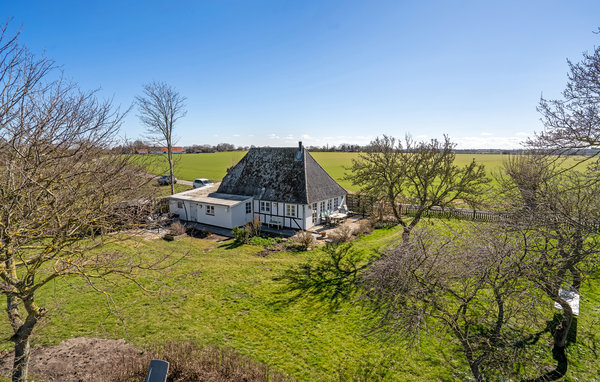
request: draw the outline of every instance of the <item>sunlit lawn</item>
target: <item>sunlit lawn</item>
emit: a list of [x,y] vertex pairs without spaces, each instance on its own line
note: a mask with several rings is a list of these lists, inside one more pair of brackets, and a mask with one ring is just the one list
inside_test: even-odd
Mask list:
[[[184,258],[169,269],[155,274],[142,273],[141,281],[156,292],[145,293],[130,283],[105,285],[116,303],[116,311],[109,311],[105,297],[89,289],[78,279],[58,281],[45,287],[36,301],[49,308],[50,314],[35,332],[33,345],[55,344],[67,338],[79,336],[95,336],[107,338],[124,338],[129,342],[143,347],[161,343],[168,339],[195,340],[201,343],[233,348],[303,380],[318,381],[354,380],[358,379],[399,381],[464,380],[470,375],[460,352],[447,344],[442,335],[423,337],[419,343],[409,344],[395,336],[390,339],[372,332],[368,312],[348,302],[335,311],[307,300],[291,303],[286,302],[281,283],[273,279],[286,269],[321,255],[319,250],[298,253],[274,252],[265,257],[257,256],[263,249],[252,245],[233,246],[231,240],[220,243],[206,239],[183,238],[170,243],[160,239],[146,240],[133,238],[110,247],[126,256],[138,253],[147,258],[159,258],[166,254]],[[597,354],[600,289],[595,281],[584,288],[579,327],[579,343],[568,349],[573,360],[568,380],[591,380],[598,375],[596,364]],[[399,230],[393,228],[378,230],[354,243],[367,256],[374,250],[393,244],[399,237]],[[440,230],[452,227],[457,221],[433,221]],[[0,322],[0,329],[9,334],[10,330],[5,320]],[[11,344],[5,336],[1,346],[7,350]]]

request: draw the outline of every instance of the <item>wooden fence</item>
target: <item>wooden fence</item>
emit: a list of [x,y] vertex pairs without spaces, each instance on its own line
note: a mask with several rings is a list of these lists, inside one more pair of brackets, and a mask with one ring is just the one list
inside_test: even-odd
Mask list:
[[[423,217],[452,218],[479,221],[497,221],[501,219],[501,214],[498,212],[472,209],[456,208],[449,209],[449,208],[444,209],[440,207],[432,207],[423,214]],[[349,210],[356,214],[360,214],[364,217],[373,215],[374,210],[377,214],[379,209],[383,209],[387,214],[391,214],[389,205],[385,205],[368,196],[360,194],[347,194],[346,203]],[[404,204],[398,204],[400,214],[410,216],[415,214],[419,207],[418,205]]]

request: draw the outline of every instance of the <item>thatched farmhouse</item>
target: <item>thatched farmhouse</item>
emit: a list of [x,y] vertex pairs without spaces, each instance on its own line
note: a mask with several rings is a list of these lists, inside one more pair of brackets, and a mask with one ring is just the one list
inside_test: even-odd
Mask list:
[[300,142],[298,148],[253,148],[229,171],[216,190],[196,189],[173,195],[169,197],[170,212],[178,215],[181,220],[228,228],[239,226],[256,219],[271,227],[299,229],[304,230],[321,223],[325,216],[337,210],[345,208],[345,199],[347,192],[320,166]]

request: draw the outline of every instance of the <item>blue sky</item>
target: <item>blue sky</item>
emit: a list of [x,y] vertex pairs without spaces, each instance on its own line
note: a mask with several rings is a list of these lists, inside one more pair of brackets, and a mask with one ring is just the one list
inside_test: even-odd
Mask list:
[[[592,33],[599,27],[600,1],[590,1],[309,1],[230,1],[0,1],[0,17],[11,18],[11,30],[22,29],[21,41],[37,54],[44,54],[59,63],[67,76],[86,89],[100,89],[100,94],[127,109],[145,82],[166,81],[187,97],[187,115],[176,127],[180,145],[228,142],[237,145],[295,146],[300,139],[307,145],[351,143],[365,144],[380,134],[402,137],[407,133],[418,139],[438,138],[447,133],[461,148],[518,148],[520,140],[543,128],[535,109],[542,92],[545,97],[558,98],[566,82],[567,58],[578,61],[583,51],[590,50],[600,42],[600,35]],[[133,140],[144,134],[134,108],[123,122],[122,134]]]

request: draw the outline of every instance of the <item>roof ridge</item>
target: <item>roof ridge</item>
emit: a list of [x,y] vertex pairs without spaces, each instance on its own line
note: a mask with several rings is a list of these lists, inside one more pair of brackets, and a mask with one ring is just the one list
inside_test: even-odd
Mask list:
[[307,166],[306,158],[307,150],[303,147],[302,146],[303,154],[303,162],[304,182],[304,191],[306,198],[306,204],[310,204],[309,198],[308,185]]

